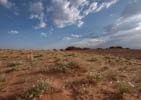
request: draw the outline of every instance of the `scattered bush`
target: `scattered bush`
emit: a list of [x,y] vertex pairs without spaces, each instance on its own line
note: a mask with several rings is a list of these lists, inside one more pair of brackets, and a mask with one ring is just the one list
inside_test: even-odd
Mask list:
[[119,94],[122,94],[131,92],[131,86],[130,86],[124,82],[118,82],[117,85],[117,89]]
[[34,55],[33,58],[34,61],[38,60],[42,60],[43,59],[43,55],[41,54],[37,55]]
[[11,63],[9,66],[9,67],[13,67],[22,65],[22,62],[13,62],[15,63]]
[[110,81],[117,81],[118,79],[118,73],[117,72],[113,70],[110,70],[108,71],[107,72],[105,75],[105,78],[109,80]]
[[6,81],[6,78],[5,74],[0,74],[0,82],[2,82]]
[[11,72],[16,71],[21,67],[22,63],[23,62],[15,62],[17,63],[12,63],[10,67],[12,68],[8,69],[7,73],[8,72]]
[[103,78],[103,77],[102,73],[97,73],[90,72],[86,73],[86,75],[87,79],[89,79],[102,80]]
[[32,85],[34,86],[30,89],[24,92],[20,97],[22,100],[30,100],[34,98],[39,98],[40,96],[41,95],[45,92],[50,90],[52,88],[51,85],[46,81],[40,80],[34,85]]
[[72,95],[74,100],[93,100],[93,94],[90,89],[91,89],[91,87],[96,85],[96,81],[94,77],[85,77],[83,78],[74,80],[66,82],[65,87],[66,88],[68,88],[72,90]]
[[98,61],[98,58],[96,57],[92,57],[87,60],[91,62]]
[[54,72],[58,72],[65,73],[73,71],[79,68],[79,67],[78,63],[77,63],[73,61],[68,61],[70,62],[58,62],[54,64],[50,65],[45,68],[42,69],[42,72],[45,73]]
[[96,81],[94,77],[85,77],[83,78],[74,80],[66,82],[65,87],[69,88],[82,87],[87,87],[91,85],[96,85]]
[[34,58],[40,58],[44,56],[40,54],[38,55],[34,55]]
[[101,80],[105,78],[103,76],[102,73],[96,73],[95,78],[97,80]]

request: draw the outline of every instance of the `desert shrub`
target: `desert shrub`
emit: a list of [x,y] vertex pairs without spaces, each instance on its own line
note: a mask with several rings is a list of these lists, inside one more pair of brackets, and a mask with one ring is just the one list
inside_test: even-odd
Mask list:
[[113,70],[110,70],[106,72],[105,77],[107,80],[112,81],[117,81],[118,79],[118,73],[117,72]]
[[73,61],[68,61],[70,62],[58,62],[54,64],[52,64],[42,69],[42,72],[45,73],[54,72],[58,72],[65,73],[73,71],[79,68],[79,67],[78,63],[77,63]]
[[17,71],[19,67],[17,66],[11,68],[7,71],[10,72]]
[[2,82],[6,81],[6,75],[4,74],[0,74],[0,82]]
[[20,62],[15,62],[17,63],[12,63],[10,67],[12,68],[8,69],[7,73],[8,72],[11,72],[19,70],[20,66],[21,68],[22,63]]
[[88,59],[87,60],[87,61],[94,62],[94,61],[98,61],[98,58],[96,57],[92,57]]
[[33,58],[35,61],[38,60],[42,60],[43,56],[42,54],[37,54],[39,55],[34,55]]
[[96,56],[93,56],[87,59],[87,61],[92,62],[99,62],[100,63],[103,59],[105,57],[98,55],[94,55]]
[[102,73],[96,73],[95,78],[96,80],[100,80],[104,79],[104,75],[103,77]]
[[39,98],[40,96],[41,95],[45,92],[51,90],[52,87],[51,86],[48,82],[49,81],[40,80],[34,85],[33,86],[33,87],[23,93],[20,97],[22,100],[30,100],[34,98]]
[[103,78],[103,77],[102,73],[98,73],[88,72],[87,74],[86,72],[86,77],[89,79],[102,80]]
[[65,56],[76,57],[76,54],[74,53],[70,53]]
[[73,90],[72,91],[72,95],[74,100],[93,100],[93,94],[90,89],[91,89],[91,87],[96,85],[96,81],[94,77],[86,77],[78,79],[77,79],[70,81],[66,82],[65,87],[66,88]]
[[85,78],[76,79],[71,81],[67,81],[65,84],[65,87],[68,88],[82,87],[87,87],[91,85],[96,85],[96,81],[94,77],[83,77]]
[[119,63],[121,64],[126,63],[127,65],[128,62],[126,61],[129,61],[124,58],[116,56],[105,56],[105,60],[106,59],[108,63],[112,64]]
[[128,66],[122,66],[117,70],[122,71],[123,71],[127,70]]
[[34,55],[34,58],[39,58],[44,56],[40,54],[38,55]]
[[9,57],[5,55],[1,56],[0,57],[1,58],[5,59]]
[[10,67],[12,67],[19,66],[23,64],[22,62],[12,62],[14,63],[10,63],[9,66]]
[[122,94],[131,92],[132,89],[133,88],[124,82],[118,82],[117,85],[117,89],[119,94]]
[[44,73],[48,73],[54,69],[51,68],[55,66],[52,64],[48,65],[48,66],[41,69],[41,72]]
[[55,58],[55,62],[63,61],[64,60],[62,56],[60,55],[58,55],[53,58]]

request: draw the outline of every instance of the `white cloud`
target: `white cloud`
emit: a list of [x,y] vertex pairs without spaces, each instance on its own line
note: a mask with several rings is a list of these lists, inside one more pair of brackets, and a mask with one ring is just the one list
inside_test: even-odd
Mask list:
[[121,15],[124,19],[125,18],[130,17],[134,15],[139,14],[141,13],[141,0],[134,0],[128,4],[125,8]]
[[47,37],[48,35],[48,34],[43,32],[39,33],[42,35],[40,36]]
[[80,41],[74,43],[73,45],[81,47],[94,47],[101,44],[105,42],[105,41],[99,38],[90,38],[92,39],[88,38],[86,39],[84,39]]
[[9,34],[16,34],[14,35],[19,34],[19,31],[15,30],[14,30],[8,31]]
[[64,40],[72,40],[81,38],[81,36],[77,34],[71,34],[71,35],[64,38]]
[[105,8],[108,8],[117,2],[119,0],[110,0],[104,1],[101,3],[98,2],[94,0],[93,1],[91,0],[51,0],[51,4],[47,6],[47,11],[51,17],[54,23],[57,27],[62,28],[66,26],[73,25],[78,25],[76,26],[80,27],[82,26],[84,22],[83,23],[83,18],[87,16],[88,14],[93,12],[97,12]]
[[81,36],[77,34],[71,34],[71,37],[74,38],[80,38]]
[[[30,9],[31,14],[30,15],[30,19],[35,19],[39,21],[38,23],[39,24],[35,26],[35,29],[41,29],[46,27],[47,25],[47,19],[49,19],[49,22],[56,26],[57,27],[61,28],[72,25],[78,25],[76,26],[80,27],[84,24],[83,19],[84,18],[89,14],[91,13],[98,12],[105,8],[108,8],[117,2],[119,0],[101,0],[100,2],[97,0],[48,0],[48,2],[47,2],[44,0],[34,0],[31,2]],[[10,8],[16,5],[15,4],[14,2],[13,4],[14,0],[13,2],[9,0],[0,0],[0,5],[6,7],[6,8]],[[15,11],[15,15],[17,15],[20,13],[16,12]],[[25,3],[24,4],[25,6]]]
[[12,8],[10,7],[14,6],[14,3],[13,3],[8,0],[0,0],[0,5],[1,5],[7,8]]
[[79,41],[73,43],[72,45],[76,46],[85,47],[104,47],[115,46],[117,45],[125,47],[134,48],[141,49],[141,34],[139,34],[141,31],[141,26],[140,24],[136,30],[136,28],[124,31],[120,31],[115,34],[108,34],[104,36],[96,37],[98,38],[89,38],[83,39]]
[[107,34],[111,33],[110,34],[115,33],[128,30],[133,29],[137,27],[138,27],[138,26],[141,22],[141,14],[137,14],[139,15],[135,15],[125,18],[121,17],[112,25],[107,26],[106,29],[106,33],[109,33]]
[[[115,45],[120,45],[125,47],[136,48],[141,48],[141,11],[140,12],[139,8],[141,9],[141,5],[140,7],[141,2],[140,0],[136,0],[136,2],[132,2],[132,4],[128,4],[125,8],[119,19],[114,23],[113,24],[106,27],[106,31],[105,32],[106,34],[97,38],[91,38],[83,39],[80,41],[73,44],[77,45],[82,46],[84,47],[86,46],[93,47],[105,47]],[[128,12],[132,11],[131,12],[131,13]]]
[[71,40],[73,38],[69,37],[65,37],[64,40]]
[[44,11],[44,7],[42,2],[40,0],[39,2],[35,2],[31,4],[31,8],[30,8],[32,13],[30,17],[30,19],[38,19],[39,20],[39,24],[34,28],[36,29],[45,28],[46,27],[46,23]]
[[62,28],[68,25],[77,24],[79,23],[77,22],[82,23],[81,21],[82,17],[80,14],[80,11],[76,8],[78,7],[75,7],[72,5],[71,4],[69,1],[65,0],[52,0],[52,4],[50,6],[50,10],[51,8],[50,12],[52,17],[53,17],[53,21],[56,26]]
[[[134,35],[134,31],[136,32],[135,28],[136,29],[138,30],[140,26],[141,20],[141,5],[140,7],[141,2],[140,0],[136,0],[136,1],[129,3],[125,8],[121,14],[120,18],[114,23],[113,24],[106,27],[106,33],[110,34],[123,33],[121,32],[132,30]],[[140,34],[139,32],[138,34]]]
[[97,9],[95,10],[98,12],[103,9],[106,8],[108,8],[114,4],[115,4],[120,0],[108,0],[106,1],[101,3]]
[[94,3],[91,3],[88,9],[84,11],[84,14],[85,16],[94,11],[98,8],[98,3],[96,2],[92,2]]

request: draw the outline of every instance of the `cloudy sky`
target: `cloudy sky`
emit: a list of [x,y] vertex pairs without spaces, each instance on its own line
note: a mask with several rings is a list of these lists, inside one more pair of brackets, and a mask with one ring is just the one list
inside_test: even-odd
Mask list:
[[90,47],[92,48],[103,47],[107,47],[117,45],[137,49],[141,49],[141,0],[0,0],[0,48],[4,48],[25,49],[23,48],[31,49],[29,48],[38,49],[45,49],[60,48],[64,48],[68,46]]

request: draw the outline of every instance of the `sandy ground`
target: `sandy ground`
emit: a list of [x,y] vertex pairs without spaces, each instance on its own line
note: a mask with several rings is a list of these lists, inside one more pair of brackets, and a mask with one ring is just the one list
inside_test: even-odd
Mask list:
[[0,100],[141,100],[141,50],[115,49],[108,49],[104,50],[100,49],[101,50],[83,50],[65,51],[61,51],[37,50],[39,51],[31,50],[0,50]]

